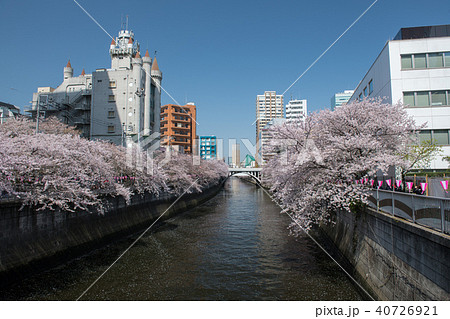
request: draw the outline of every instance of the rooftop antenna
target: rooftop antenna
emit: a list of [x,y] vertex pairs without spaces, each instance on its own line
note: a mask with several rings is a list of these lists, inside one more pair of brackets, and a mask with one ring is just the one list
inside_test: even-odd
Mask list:
[[128,15],[126,15],[126,30],[128,30]]
[[154,56],[156,57],[157,54],[157,50],[154,51]]

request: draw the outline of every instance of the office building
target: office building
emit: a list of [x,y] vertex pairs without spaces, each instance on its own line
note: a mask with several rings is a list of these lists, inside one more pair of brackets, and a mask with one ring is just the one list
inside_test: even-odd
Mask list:
[[240,167],[240,144],[237,143],[232,145],[232,167]]
[[346,90],[343,92],[334,94],[334,95],[331,99],[331,110],[334,111],[335,109],[343,104],[347,103],[352,96],[354,92],[354,90]]
[[262,131],[269,121],[276,118],[283,118],[284,114],[283,109],[283,95],[277,95],[275,91],[265,91],[263,95],[257,95],[256,102],[256,160],[258,164],[262,165],[262,160],[261,151],[264,146],[263,141],[260,139]]
[[294,100],[290,100],[286,105],[285,110],[286,118],[287,122],[304,121],[305,121],[307,114],[307,100],[305,99],[301,100],[295,99]]
[[63,81],[57,88],[47,87],[40,87],[33,97],[31,113],[35,117],[38,112],[41,117],[56,116],[69,125],[74,125],[82,132],[82,136],[92,139],[99,139],[106,140],[119,145],[132,145],[133,142],[146,147],[155,143],[159,143],[159,139],[148,138],[154,133],[159,133],[160,125],[160,107],[162,74],[158,66],[156,58],[152,59],[148,52],[141,58],[139,43],[135,40],[133,31],[121,30],[116,38],[112,40],[109,49],[111,60],[111,69],[101,68],[87,75],[84,70],[78,76],[74,76],[74,71],[70,60],[64,68]]
[[447,169],[449,164],[442,157],[450,155],[449,135],[450,127],[450,25],[402,28],[394,39],[387,42],[375,61],[357,87],[350,101],[378,97],[385,98],[385,102],[393,104],[399,102],[403,103],[408,113],[413,116],[418,126],[426,123],[426,127],[420,132],[420,140],[433,140],[442,147],[443,153],[433,160],[430,168],[434,170]]
[[161,146],[177,146],[180,152],[192,154],[195,149],[196,133],[196,107],[194,103],[188,103],[182,106],[171,104],[164,105],[161,109],[160,127],[161,137]]
[[200,157],[207,160],[212,159],[217,159],[217,140],[215,136],[200,136],[199,140],[199,149],[200,147],[199,153]]
[[14,117],[15,117],[20,114],[20,108],[11,104],[2,102],[0,102],[0,124],[2,124],[6,122],[9,118]]

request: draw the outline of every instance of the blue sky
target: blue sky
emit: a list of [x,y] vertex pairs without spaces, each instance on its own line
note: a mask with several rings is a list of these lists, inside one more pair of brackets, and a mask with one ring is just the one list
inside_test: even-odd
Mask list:
[[[158,63],[163,74],[163,87],[180,103],[194,101],[197,106],[198,135],[215,135],[219,138],[230,138],[255,140],[255,97],[268,89],[282,93],[374,0],[324,1],[234,1],[201,1],[163,0],[155,1],[77,0],[111,35],[116,36],[120,28],[122,16],[129,15],[129,28],[134,31],[142,51],[157,52]],[[62,82],[63,68],[70,58],[76,76],[85,68],[87,74],[98,68],[110,66],[109,49],[110,39],[72,0],[24,1],[3,1],[0,16],[0,31],[3,43],[0,47],[1,74],[0,79],[0,101],[22,106],[27,106],[38,86],[57,86]],[[285,101],[291,97],[308,99],[309,113],[329,107],[331,97],[334,93],[355,88],[387,41],[393,38],[401,27],[449,24],[450,4],[447,0],[418,1],[414,0],[379,0],[365,16],[288,92],[285,96]],[[174,102],[164,93],[162,104]],[[241,145],[241,158],[246,153]]]

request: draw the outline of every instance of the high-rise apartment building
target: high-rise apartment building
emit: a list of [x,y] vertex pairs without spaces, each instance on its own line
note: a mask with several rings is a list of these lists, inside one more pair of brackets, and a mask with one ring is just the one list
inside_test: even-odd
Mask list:
[[343,104],[347,103],[352,96],[354,92],[354,90],[346,90],[343,92],[334,94],[334,95],[331,99],[331,109],[332,111]]
[[359,84],[350,100],[378,97],[385,98],[385,102],[392,103],[402,102],[406,108],[407,112],[412,115],[418,125],[426,124],[419,136],[422,141],[432,140],[442,147],[443,153],[435,158],[431,164],[431,169],[448,169],[448,164],[442,157],[450,155],[450,25],[402,28],[393,40],[388,41],[369,70]]
[[263,164],[261,152],[264,146],[264,139],[261,139],[261,133],[263,129],[267,124],[270,120],[277,118],[283,118],[283,95],[277,95],[275,91],[265,91],[263,95],[257,95],[256,102],[256,159],[259,165]]
[[196,131],[196,107],[194,103],[188,103],[182,106],[172,104],[164,105],[161,109],[161,125],[160,129],[161,137],[161,145],[174,146],[178,146],[179,149],[185,153],[192,154],[195,149]]
[[199,140],[199,147],[200,149],[199,154],[202,159],[207,159],[205,160],[213,159],[217,159],[217,141],[216,136],[200,136]]
[[290,100],[286,105],[285,110],[286,118],[287,122],[301,121],[305,121],[307,114],[307,100],[305,99],[301,100],[295,99],[294,100]]
[[231,163],[233,167],[239,167],[240,165],[240,144],[238,143],[232,145],[232,161]]
[[271,152],[269,145],[270,140],[273,138],[271,133],[270,130],[273,126],[282,125],[288,121],[284,118],[274,118],[267,123],[265,127],[261,130],[260,134],[259,139],[262,145],[260,153],[260,160],[259,164],[262,165],[268,161],[268,160],[275,154]]
[[141,58],[139,44],[134,38],[134,32],[127,30],[121,30],[116,38],[112,40],[109,49],[111,60],[111,69],[98,69],[90,74],[86,74],[84,68],[79,76],[75,76],[70,60],[64,69],[63,82],[55,89],[48,87],[38,88],[38,92],[33,94],[33,102],[31,112],[35,117],[38,112],[41,117],[56,116],[69,125],[73,125],[80,129],[84,137],[107,140],[119,145],[128,145],[133,142],[148,146],[160,141],[155,138],[153,142],[143,141],[143,139],[160,130],[160,107],[162,74],[155,59],[150,58],[148,52]]

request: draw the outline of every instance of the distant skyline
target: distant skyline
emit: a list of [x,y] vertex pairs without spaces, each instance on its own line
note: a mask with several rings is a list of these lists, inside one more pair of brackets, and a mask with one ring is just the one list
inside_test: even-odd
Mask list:
[[[365,10],[372,4],[374,0],[328,1],[189,1],[174,0],[160,1],[95,1],[77,0],[102,26],[111,36],[116,36],[121,27],[121,17],[129,16],[129,29],[133,30],[143,52],[148,49],[151,54],[156,50],[159,67],[163,73],[163,87],[175,98],[176,102],[166,95],[162,94],[162,104],[194,102],[197,107],[198,135],[214,135],[225,140],[225,149],[229,138],[255,140],[255,96],[269,90],[280,94]],[[70,58],[76,76],[84,69],[88,74],[98,68],[110,68],[109,45],[112,39],[71,0],[51,0],[39,2],[28,0],[24,1],[3,1],[0,20],[3,43],[0,49],[2,72],[0,79],[0,101],[23,107],[28,105],[38,86],[57,86],[62,82],[64,66]],[[401,27],[449,24],[450,4],[445,0],[416,1],[395,1],[379,0],[285,95],[285,104],[290,98],[307,99],[309,113],[330,107],[330,99],[333,94],[356,87],[388,40],[393,39]],[[245,146],[241,144],[241,159],[248,153]]]

